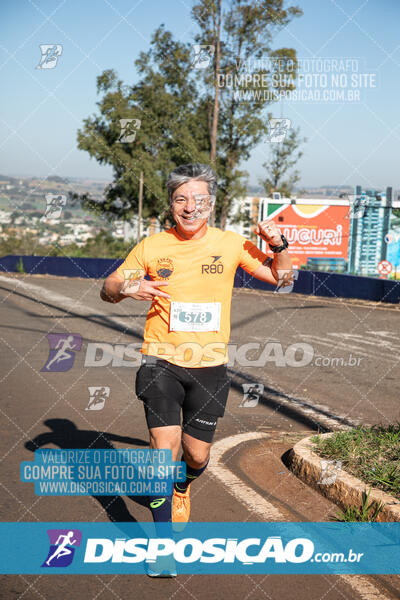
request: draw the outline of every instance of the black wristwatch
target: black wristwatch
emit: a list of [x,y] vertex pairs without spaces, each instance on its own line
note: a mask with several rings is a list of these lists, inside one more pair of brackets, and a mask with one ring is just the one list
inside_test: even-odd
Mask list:
[[274,246],[270,244],[269,245],[270,248],[273,253],[278,253],[282,251],[287,248],[288,248],[289,245],[287,240],[284,235],[281,234],[281,236],[282,244],[280,245]]

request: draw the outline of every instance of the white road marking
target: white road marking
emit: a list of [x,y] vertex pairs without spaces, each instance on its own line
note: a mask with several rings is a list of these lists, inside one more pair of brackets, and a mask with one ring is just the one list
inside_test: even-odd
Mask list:
[[[51,301],[57,304],[58,307],[68,310],[80,311],[85,314],[80,316],[94,315],[98,316],[99,312],[78,301],[56,292],[47,289],[43,287],[20,280],[0,275],[0,282],[16,283],[15,287],[13,291],[18,291],[18,288],[31,292],[42,298],[45,301]],[[115,324],[128,330],[129,326],[123,320],[113,317],[108,317],[106,313],[104,315],[107,319],[107,321]]]
[[383,330],[385,331],[368,331],[365,333],[370,334],[371,334],[386,338],[386,337],[393,338],[397,341],[398,339],[398,334],[395,332],[389,331]]
[[284,520],[283,516],[277,508],[248,486],[229,469],[223,464],[222,457],[227,451],[241,443],[251,440],[269,438],[268,434],[261,432],[247,432],[249,433],[239,434],[225,438],[213,444],[211,448],[211,456],[208,469],[212,474],[227,486],[229,493],[237,499],[241,503],[246,505],[249,510],[255,513],[264,520],[279,521]]
[[367,350],[369,349],[368,346],[372,346],[375,349],[387,349],[391,350],[396,351],[400,350],[400,346],[395,344],[394,344],[392,340],[382,339],[382,335],[375,336],[374,332],[368,331],[364,335],[358,334],[353,334],[344,332],[338,333],[336,332],[328,333],[328,335],[348,341],[355,343],[363,344],[367,346]]
[[[372,359],[386,360],[390,362],[399,362],[393,353],[397,354],[400,349],[400,347],[394,345],[387,340],[377,339],[364,339],[363,336],[348,334],[344,332],[338,333],[328,333],[327,336],[333,336],[335,339],[308,334],[302,336],[307,340],[330,348],[331,352],[337,349],[346,351],[350,353],[355,351],[359,355]],[[349,340],[353,342],[352,344],[345,341],[338,341],[337,338],[341,340]],[[370,345],[378,352],[371,352]]]
[[[354,425],[358,424],[341,415],[335,415],[329,407],[319,404],[312,404],[307,400],[301,398],[287,397],[278,395],[274,398],[283,406],[293,406],[296,411],[312,419],[315,424],[319,424],[330,430],[340,429],[348,427],[343,422],[343,418]],[[78,300],[74,300],[62,294],[46,289],[45,287],[23,281],[17,278],[12,278],[0,275],[0,280],[9,284],[15,283],[15,292],[19,289],[24,290],[32,294],[36,298],[54,302],[57,306],[66,310],[72,310],[83,313],[81,316],[98,315],[98,309],[93,309],[85,305]],[[130,328],[125,320],[113,317],[109,317],[105,314],[108,323],[113,323],[126,330]],[[237,376],[246,380],[246,376],[238,371]]]
[[[330,430],[345,429],[349,428],[351,426],[343,423],[344,420],[356,427],[356,421],[351,419],[345,415],[333,415],[332,410],[327,406],[319,404],[312,405],[300,398],[286,398],[282,395],[280,404],[284,406],[295,406],[296,411],[312,419],[316,425],[321,424]],[[319,410],[329,412],[333,416],[331,417],[320,412]]]
[[[236,499],[265,520],[269,519],[277,521],[285,520],[279,510],[254,490],[245,484],[223,464],[222,457],[227,451],[239,444],[247,441],[269,437],[265,432],[248,432],[231,436],[213,444],[211,451],[211,456],[208,468],[213,475],[221,482]],[[87,314],[98,314],[98,312],[77,301],[56,292],[48,290],[40,286],[16,279],[0,275],[0,280],[6,283],[17,282],[15,289],[21,288],[36,293],[44,299],[56,302],[59,306],[68,310],[72,308],[77,309]],[[346,583],[356,591],[363,600],[390,600],[387,596],[383,595],[369,580],[362,576],[356,575],[339,575]],[[281,404],[289,404],[295,402],[297,410],[310,414],[314,412],[312,408],[301,406],[302,402],[294,399],[283,399]],[[127,327],[122,320],[112,317],[108,317],[108,321]],[[337,422],[325,417],[326,420],[337,426]],[[319,419],[322,415],[318,414]]]
[[304,334],[303,337],[307,340],[309,340],[315,343],[323,345],[328,347],[332,350],[341,349],[351,353],[351,350],[356,351],[361,355],[370,358],[375,358],[374,354],[368,353],[365,349],[360,346],[351,345],[335,340],[330,339],[327,337],[322,337],[310,334]]
[[15,284],[14,291],[18,291],[20,288],[37,294],[46,300],[50,300],[56,302],[62,306],[65,306],[70,309],[72,303],[74,308],[77,308],[86,312],[96,312],[77,301],[75,301],[65,295],[46,289],[45,287],[26,282],[16,278],[5,277],[0,275],[0,281],[2,281],[11,284]]
[[[347,305],[351,308],[355,307],[362,308],[369,311],[374,310],[399,311],[398,305],[394,303],[368,300],[364,300],[352,298],[344,298],[340,297],[332,298],[320,296],[307,295],[306,303],[312,303],[319,304],[323,303],[328,305],[330,304],[340,308]],[[263,290],[248,288],[244,288],[234,288],[233,293],[236,294],[251,294],[255,291],[259,294],[272,295],[275,293]],[[293,293],[292,298],[304,301],[304,297],[306,294]]]
[[[278,509],[257,492],[248,486],[243,482],[227,468],[222,459],[225,453],[239,444],[253,440],[270,438],[268,434],[260,432],[249,432],[245,433],[233,435],[218,441],[213,444],[211,448],[211,455],[208,469],[227,489],[230,494],[238,501],[243,504],[251,511],[261,517],[265,521],[285,521],[284,517]],[[358,575],[337,575],[357,593],[362,600],[390,600],[390,598],[384,594],[364,576]]]
[[[355,418],[351,419],[348,416],[334,413],[330,407],[319,403],[312,403],[308,398],[294,397],[287,394],[274,393],[272,397],[275,403],[276,402],[281,406],[293,407],[296,412],[302,414],[312,421],[316,426],[320,425],[328,430],[346,429],[350,427],[354,427],[358,425],[360,420]],[[238,379],[250,382],[254,381],[254,376],[250,376],[229,367],[228,372]],[[262,377],[257,376],[257,382],[264,384],[267,389],[271,382]]]
[[363,600],[390,600],[390,597],[384,594],[369,581],[365,576],[355,574],[353,575],[339,575],[345,582],[347,584],[360,595]]

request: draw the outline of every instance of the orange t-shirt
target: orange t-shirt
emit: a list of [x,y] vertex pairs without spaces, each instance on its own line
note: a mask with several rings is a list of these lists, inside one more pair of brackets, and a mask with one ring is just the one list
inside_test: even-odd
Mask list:
[[[189,367],[214,366],[228,362],[228,345],[230,334],[230,309],[235,272],[239,265],[251,275],[268,257],[247,239],[234,232],[208,227],[204,236],[200,239],[186,240],[180,237],[175,228],[156,234],[144,239],[134,247],[117,271],[126,279],[133,273],[148,274],[152,280],[168,281],[169,285],[159,287],[172,298],[157,297],[153,301],[147,315],[141,352],[146,355],[156,356],[177,365]],[[211,326],[202,322],[210,318]],[[188,303],[183,305],[170,303]],[[212,332],[207,328],[215,328]],[[183,328],[194,329],[189,331]]]

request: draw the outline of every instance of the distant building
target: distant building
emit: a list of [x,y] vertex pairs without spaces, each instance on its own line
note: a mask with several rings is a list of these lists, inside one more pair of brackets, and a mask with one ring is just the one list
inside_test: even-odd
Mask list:
[[61,246],[75,243],[76,239],[74,235],[72,234],[67,234],[60,236],[58,242]]
[[[243,198],[233,199],[231,206],[230,213],[226,226],[226,230],[234,231],[239,234],[247,238],[254,238],[256,237],[253,230],[258,220],[258,216],[260,197],[254,196],[247,196]],[[238,216],[242,216],[242,220],[238,221]]]
[[11,223],[11,213],[6,211],[0,210],[0,223],[3,224],[7,224]]
[[374,190],[362,190],[361,186],[356,186],[351,214],[349,244],[349,271],[361,275],[374,275],[378,274],[377,268],[380,261],[387,259],[390,223],[392,214],[392,187],[387,187],[385,192]]
[[[118,221],[114,222],[112,234],[114,238],[122,238],[126,241],[136,241],[138,233],[137,226],[138,228],[138,220],[136,217],[130,222]],[[141,228],[141,237],[147,237],[161,231],[161,228],[158,220],[154,218],[146,219],[147,220],[142,219]]]

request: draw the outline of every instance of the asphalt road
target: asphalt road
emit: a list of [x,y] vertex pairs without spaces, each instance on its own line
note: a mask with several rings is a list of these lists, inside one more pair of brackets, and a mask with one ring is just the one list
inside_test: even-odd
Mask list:
[[[295,441],[315,431],[326,431],[357,423],[387,423],[400,419],[396,367],[398,362],[400,313],[398,307],[255,291],[234,290],[231,343],[237,345],[236,358],[229,367],[233,380],[225,416],[220,422],[215,441],[225,468],[251,491],[265,499],[265,506],[272,505],[270,517],[252,508],[229,481],[225,483],[212,467],[193,486],[192,521],[255,521],[274,520],[274,513],[289,521],[326,521],[338,511],[331,503],[296,479],[286,468],[282,457]],[[27,442],[34,440],[43,446],[57,448],[88,447],[96,438],[115,448],[147,446],[147,433],[141,405],[134,393],[135,367],[125,345],[140,342],[148,304],[126,301],[115,306],[101,302],[98,296],[100,281],[39,276],[0,276],[1,317],[3,434],[1,440],[3,503],[1,521],[149,521],[149,511],[138,501],[123,497],[104,502],[91,497],[36,497],[31,484],[19,482],[19,463],[34,458]],[[151,580],[142,576],[23,576],[3,576],[1,597],[33,599],[152,598],[208,600],[225,594],[234,599],[303,599],[399,598],[399,577],[315,576],[180,576],[175,580]],[[68,372],[42,372],[49,353],[48,334],[66,333],[82,335],[82,346]],[[111,390],[102,410],[88,410],[89,387],[106,386]],[[103,366],[89,366],[89,346],[101,342],[112,354],[103,355]],[[264,385],[258,399],[246,403],[242,384]],[[243,344],[252,344],[244,354]]]

